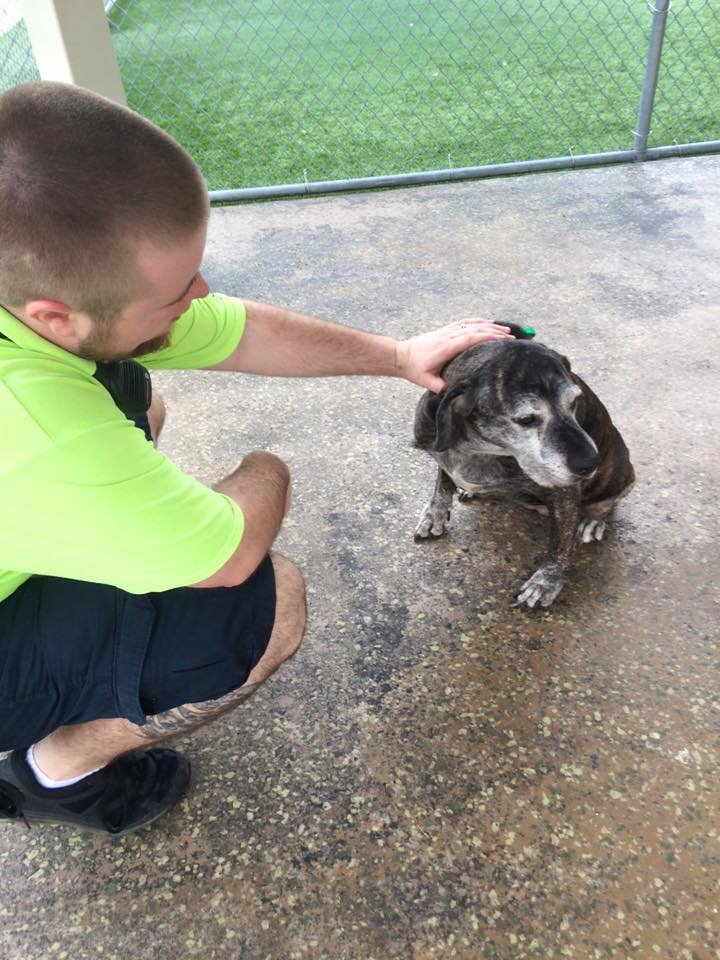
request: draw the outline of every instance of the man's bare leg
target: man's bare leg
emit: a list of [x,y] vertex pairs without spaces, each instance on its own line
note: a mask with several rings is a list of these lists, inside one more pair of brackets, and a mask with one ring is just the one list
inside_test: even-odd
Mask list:
[[154,445],[157,446],[159,436],[163,428],[166,416],[166,406],[161,396],[157,393],[153,393],[151,403],[147,413],[150,429]]
[[61,780],[76,777],[110,762],[123,753],[162,742],[172,737],[189,733],[233,709],[245,700],[299,648],[306,623],[305,587],[302,575],[296,566],[284,557],[272,554],[276,585],[276,614],[274,627],[265,653],[250,673],[244,685],[216,700],[183,705],[150,717],[142,727],[124,719],[105,719],[59,728],[35,745],[33,753],[38,766],[50,779]]

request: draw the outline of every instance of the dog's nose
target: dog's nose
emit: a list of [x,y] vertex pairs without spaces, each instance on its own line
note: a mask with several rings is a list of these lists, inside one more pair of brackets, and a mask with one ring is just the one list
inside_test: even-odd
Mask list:
[[568,458],[568,465],[575,475],[579,478],[587,478],[594,474],[599,465],[600,458],[597,452],[593,450],[589,450],[581,454],[576,454]]

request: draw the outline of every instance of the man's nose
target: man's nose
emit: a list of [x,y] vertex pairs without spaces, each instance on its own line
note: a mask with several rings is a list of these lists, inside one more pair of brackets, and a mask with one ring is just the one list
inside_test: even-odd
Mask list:
[[209,295],[209,287],[204,277],[201,273],[198,273],[188,295],[192,299],[199,299]]

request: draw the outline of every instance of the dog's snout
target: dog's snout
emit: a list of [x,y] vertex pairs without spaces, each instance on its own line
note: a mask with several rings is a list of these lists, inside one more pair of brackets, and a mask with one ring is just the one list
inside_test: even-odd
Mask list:
[[586,478],[594,474],[599,465],[600,459],[598,452],[593,449],[588,449],[584,451],[576,451],[568,457],[568,465],[574,474],[580,478]]

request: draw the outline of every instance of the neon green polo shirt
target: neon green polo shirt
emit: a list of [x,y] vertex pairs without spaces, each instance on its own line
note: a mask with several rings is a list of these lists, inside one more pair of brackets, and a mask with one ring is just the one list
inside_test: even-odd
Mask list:
[[[0,602],[34,573],[114,585],[130,593],[158,592],[204,580],[217,571],[232,555],[243,535],[242,510],[229,498],[214,491],[182,471],[145,439],[144,433],[123,415],[102,385],[93,378],[96,363],[73,355],[40,337],[0,307],[0,329],[10,340],[0,339]],[[241,301],[215,294],[194,302],[175,325],[170,346],[139,360],[149,369],[198,369],[220,362],[232,353],[244,331],[245,311]]]

